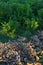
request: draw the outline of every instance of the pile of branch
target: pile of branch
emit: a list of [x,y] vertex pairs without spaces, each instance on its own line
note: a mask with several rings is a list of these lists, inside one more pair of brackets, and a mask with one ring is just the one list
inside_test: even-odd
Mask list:
[[[42,31],[40,34],[36,35],[30,37],[30,41],[26,43],[21,42],[19,41],[11,42],[11,41],[7,43],[1,43],[0,41],[0,62],[5,62],[9,65],[41,65],[41,63],[39,63],[40,58],[43,58],[43,35]],[[42,55],[42,56],[39,56],[39,54]]]

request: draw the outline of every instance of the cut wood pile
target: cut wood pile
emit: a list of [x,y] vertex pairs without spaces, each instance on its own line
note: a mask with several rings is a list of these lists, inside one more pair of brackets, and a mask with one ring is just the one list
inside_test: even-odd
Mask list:
[[[0,41],[0,62],[5,62],[9,65],[42,65],[43,63],[42,64],[39,62],[41,57],[42,60],[43,58],[43,31],[41,31],[41,33],[40,31],[38,35],[34,35],[30,37],[30,41],[26,43],[24,43],[24,42],[19,40],[19,39],[16,41],[11,42],[11,41],[7,43],[1,43]],[[24,40],[25,40],[25,39],[24,38]]]

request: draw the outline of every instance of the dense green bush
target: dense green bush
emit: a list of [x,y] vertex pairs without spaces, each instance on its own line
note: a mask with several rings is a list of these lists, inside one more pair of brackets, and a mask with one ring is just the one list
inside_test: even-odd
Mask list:
[[0,35],[2,32],[2,34],[12,38],[16,37],[18,35],[22,35],[30,37],[28,36],[31,35],[33,32],[33,34],[37,31],[35,30],[42,29],[43,29],[43,0],[0,0]]
[[17,32],[19,28],[19,23],[16,21],[14,21],[10,19],[8,23],[7,22],[1,23],[2,25],[0,33],[4,34],[12,38],[14,38],[17,34]]

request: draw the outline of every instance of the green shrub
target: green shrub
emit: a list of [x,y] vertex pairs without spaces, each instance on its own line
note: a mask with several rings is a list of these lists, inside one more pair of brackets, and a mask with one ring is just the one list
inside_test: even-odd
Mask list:
[[26,26],[27,24],[27,29],[30,31],[34,31],[38,28],[39,24],[38,26],[38,21],[37,21],[34,19],[30,20],[29,19],[25,20],[25,22]]
[[[2,32],[2,34],[12,38],[16,37],[18,35],[28,36],[29,38],[29,35],[34,34],[37,30],[38,29],[43,29],[43,0],[0,0],[0,35]],[[11,20],[10,18],[11,16]]]
[[1,32],[4,34],[5,34],[10,37],[12,38],[16,37],[18,28],[19,27],[19,23],[17,21],[9,20],[9,22],[8,23],[4,22],[5,23],[0,23],[2,24],[2,28]]

